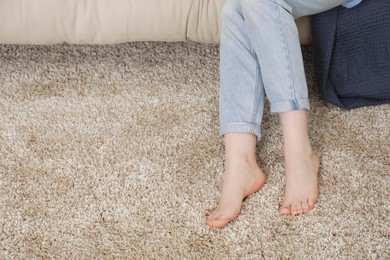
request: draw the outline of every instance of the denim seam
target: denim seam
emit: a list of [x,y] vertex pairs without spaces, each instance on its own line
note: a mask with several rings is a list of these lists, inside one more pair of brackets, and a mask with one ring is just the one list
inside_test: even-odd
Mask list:
[[[253,94],[252,111],[251,120],[251,124],[253,124],[252,122],[255,122],[255,118],[257,114],[256,111],[259,102],[258,98],[258,94],[259,88],[258,89],[259,81],[259,67],[256,62],[254,63],[255,69],[254,77],[253,90]],[[250,49],[251,56],[252,54],[255,61],[258,59],[256,52],[251,43],[249,39],[250,48],[248,48],[248,52]],[[256,132],[256,127],[254,126],[251,127],[251,132],[254,133]],[[245,20],[244,16],[243,14],[244,22]]]
[[[291,99],[295,100],[296,98],[296,93],[293,80],[291,68],[290,55],[287,44],[286,36],[282,26],[279,27],[282,36],[284,48],[287,55],[286,57],[287,65],[287,67],[286,65],[289,74],[290,82],[289,86],[292,91],[293,95],[293,98]],[[276,4],[277,14],[277,18],[280,26],[281,22],[281,14],[280,10],[282,7],[278,4]],[[283,10],[285,10],[284,7]]]
[[[251,122],[255,122],[255,118],[257,113],[256,114],[258,103],[258,92],[259,68],[255,62],[255,73],[254,77],[255,77],[253,88],[253,99],[254,97],[252,111]],[[255,129],[253,129],[253,132],[255,132]],[[251,53],[254,55],[256,54]]]

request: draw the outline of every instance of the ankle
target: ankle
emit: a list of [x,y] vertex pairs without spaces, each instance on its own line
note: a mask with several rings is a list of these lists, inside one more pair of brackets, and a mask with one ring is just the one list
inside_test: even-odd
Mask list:
[[302,163],[314,163],[319,160],[319,159],[315,152],[311,149],[312,150],[306,150],[298,152],[287,154],[285,154],[285,163],[287,168],[294,165],[299,165]]
[[286,145],[284,150],[286,158],[287,157],[298,157],[296,156],[303,157],[309,157],[313,155],[315,153],[310,143],[311,142],[305,142],[303,143],[291,145]]
[[225,158],[225,165],[235,166],[250,165],[258,165],[256,155],[254,154],[227,154]]

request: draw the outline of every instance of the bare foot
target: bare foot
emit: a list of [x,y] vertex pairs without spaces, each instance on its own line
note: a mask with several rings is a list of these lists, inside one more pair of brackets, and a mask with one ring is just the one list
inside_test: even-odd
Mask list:
[[312,150],[308,155],[296,154],[287,158],[286,159],[286,186],[284,202],[278,211],[283,215],[294,215],[305,214],[314,208],[315,203],[318,197],[318,174],[320,162],[318,156]]
[[220,228],[237,218],[240,213],[243,200],[248,196],[258,191],[263,185],[266,179],[265,175],[259,167],[256,160],[249,160],[245,157],[238,158],[236,157],[231,160],[228,159],[225,164],[225,171],[220,200],[216,209],[207,217],[206,221],[207,225],[217,228]]

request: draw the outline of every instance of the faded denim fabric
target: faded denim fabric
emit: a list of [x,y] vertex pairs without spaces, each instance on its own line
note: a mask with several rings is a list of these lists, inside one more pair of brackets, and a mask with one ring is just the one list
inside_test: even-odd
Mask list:
[[253,133],[259,139],[261,135],[261,123],[264,110],[264,100],[266,94],[271,106],[271,113],[276,113],[310,108],[302,55],[298,32],[294,19],[303,16],[322,12],[348,2],[348,0],[226,0],[222,11],[221,22],[220,67],[220,135],[223,139],[224,134],[232,132],[243,133]]

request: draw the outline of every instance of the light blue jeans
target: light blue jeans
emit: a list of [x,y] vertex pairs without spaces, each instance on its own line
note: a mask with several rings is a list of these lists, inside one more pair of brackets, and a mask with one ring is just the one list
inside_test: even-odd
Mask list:
[[277,113],[310,108],[303,61],[297,28],[294,20],[299,17],[318,13],[331,9],[350,0],[226,0],[221,14],[220,67],[220,134],[222,138],[227,133],[253,133],[259,139],[261,135],[261,124],[264,107],[264,98],[266,94],[270,104],[271,113]]

